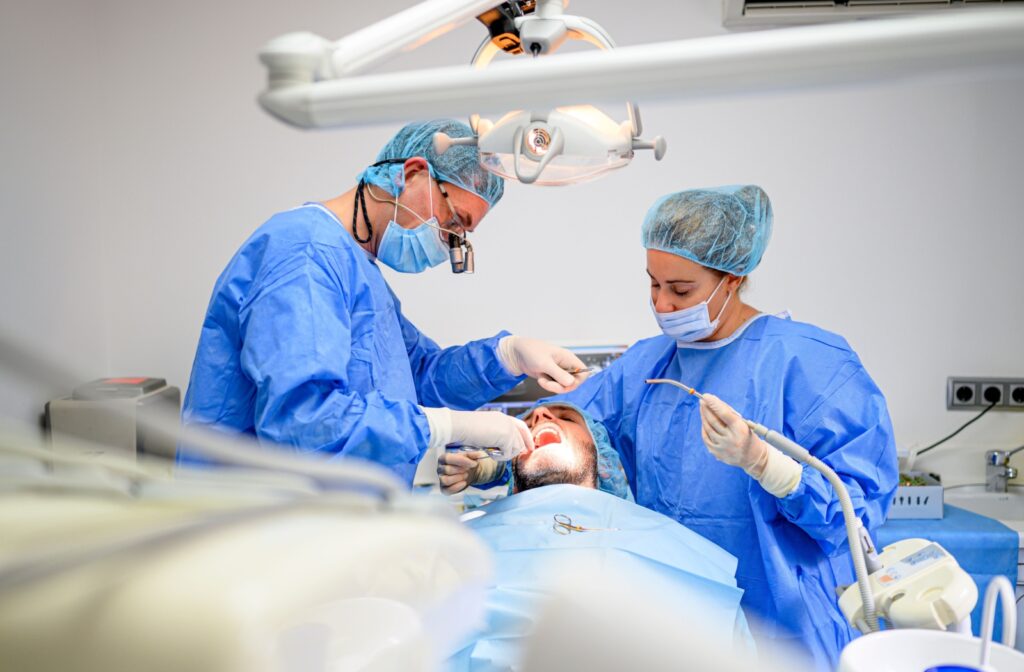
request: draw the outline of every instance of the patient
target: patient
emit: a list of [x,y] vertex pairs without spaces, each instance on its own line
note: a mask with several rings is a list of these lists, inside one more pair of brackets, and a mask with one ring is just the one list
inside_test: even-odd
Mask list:
[[[739,604],[742,593],[735,581],[736,559],[724,550],[666,516],[634,504],[622,466],[603,426],[575,406],[560,402],[536,406],[525,418],[534,439],[534,449],[512,461],[512,495],[466,514],[466,525],[475,531],[494,552],[495,576],[487,591],[486,622],[448,663],[451,670],[517,670],[522,641],[531,631],[538,608],[566,575],[578,575],[587,572],[628,577],[630,584],[669,601],[700,622],[722,646],[753,647],[746,621]],[[465,467],[468,461],[488,474],[499,471],[499,467],[480,453],[446,455],[439,466],[442,477],[459,475],[455,465]]]
[[[537,406],[527,417],[526,421],[534,438],[534,450],[519,456],[512,462],[514,491],[520,492],[547,485],[568,484],[594,489],[598,483],[598,457],[592,434],[580,412],[567,405]],[[622,490],[619,494],[625,496],[628,491],[621,467],[617,465],[621,477],[619,486]]]

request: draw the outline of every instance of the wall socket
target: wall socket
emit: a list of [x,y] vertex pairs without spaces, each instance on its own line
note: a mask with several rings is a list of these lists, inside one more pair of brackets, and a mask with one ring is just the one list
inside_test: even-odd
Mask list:
[[946,392],[947,410],[983,410],[994,403],[993,411],[1024,411],[1024,378],[973,377],[969,376],[950,376],[947,380],[947,388]]

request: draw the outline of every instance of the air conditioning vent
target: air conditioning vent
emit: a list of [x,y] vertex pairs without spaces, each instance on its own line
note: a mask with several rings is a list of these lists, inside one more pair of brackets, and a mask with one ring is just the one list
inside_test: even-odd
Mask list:
[[973,8],[1010,4],[1024,5],[1024,0],[723,0],[723,24],[727,27],[744,27],[803,24],[860,19],[928,12],[953,11],[969,11]]

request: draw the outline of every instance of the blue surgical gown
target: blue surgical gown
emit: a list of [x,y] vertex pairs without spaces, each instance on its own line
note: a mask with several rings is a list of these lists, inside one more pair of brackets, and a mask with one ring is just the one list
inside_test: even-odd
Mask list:
[[[736,585],[736,557],[668,517],[602,491],[570,485],[549,485],[510,496],[479,509],[484,514],[466,523],[493,551],[495,570],[493,582],[487,586],[484,624],[468,637],[464,646],[444,667],[451,672],[494,672],[519,669],[523,639],[534,630],[538,613],[548,597],[558,590],[566,575],[577,576],[581,573],[628,582],[639,594],[658,597],[664,606],[677,606],[687,619],[694,620],[709,644],[741,650],[753,650],[749,627],[740,605],[742,592]],[[589,531],[561,534],[554,528],[555,515],[567,516],[573,524]]]
[[[371,460],[388,467],[411,484],[418,462],[429,442],[429,425],[419,406],[474,409],[512,388],[520,379],[506,371],[497,354],[497,341],[506,334],[443,350],[408,321],[375,262],[353,239],[329,210],[316,203],[274,215],[244,243],[217,280],[204,322],[183,407],[183,423],[252,435],[299,452],[312,451]],[[202,462],[187,446],[180,446],[179,462]]]
[[811,653],[819,670],[834,670],[841,650],[854,634],[838,609],[835,588],[854,581],[839,499],[822,475],[805,465],[797,490],[783,498],[776,498],[738,468],[716,461],[702,442],[698,400],[669,385],[646,385],[646,378],[670,378],[718,396],[744,416],[785,434],[831,466],[846,484],[857,513],[870,531],[883,523],[898,479],[895,438],[884,398],[845,339],[813,326],[764,314],[754,318],[728,340],[680,347],[669,337],[659,336],[638,342],[609,367],[563,398],[584,408],[605,425],[621,457],[638,504],[664,513],[738,557],[737,577],[756,638],[790,642]]

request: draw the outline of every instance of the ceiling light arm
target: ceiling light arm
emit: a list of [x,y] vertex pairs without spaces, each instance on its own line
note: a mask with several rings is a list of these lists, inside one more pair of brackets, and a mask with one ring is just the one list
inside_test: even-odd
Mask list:
[[[498,113],[519,107],[539,108],[582,103],[613,103],[628,98],[683,101],[891,80],[965,68],[1024,62],[1024,10],[1009,7],[984,9],[957,16],[928,16],[743,33],[656,44],[621,47],[613,51],[558,55],[540,62],[525,58],[480,72],[464,66],[364,76],[332,81],[294,81],[287,75],[276,86],[271,66],[271,87],[259,97],[264,109],[286,122],[306,129],[408,121],[410,106],[415,104],[418,117],[461,116],[474,109],[480,113]],[[323,59],[323,52],[313,48],[312,53],[279,54],[278,67],[287,74],[289,59],[299,61],[306,72]]]
[[331,41],[308,32],[288,33],[272,40],[260,51],[259,58],[269,70],[269,90],[352,76],[364,72],[403,51],[410,51],[433,40],[500,3],[495,0],[426,0],[336,41]]

